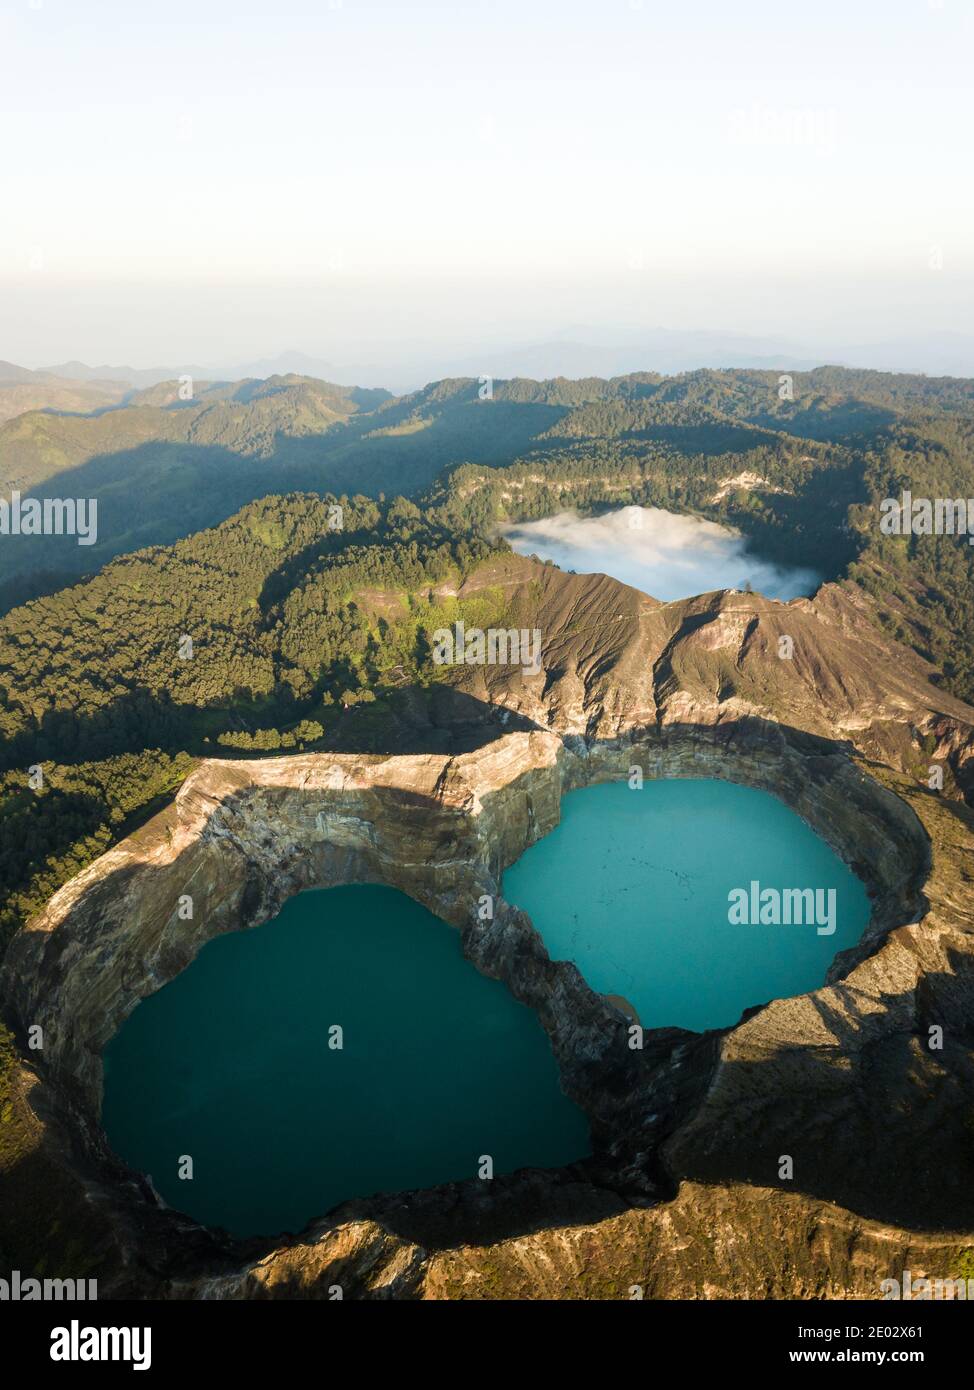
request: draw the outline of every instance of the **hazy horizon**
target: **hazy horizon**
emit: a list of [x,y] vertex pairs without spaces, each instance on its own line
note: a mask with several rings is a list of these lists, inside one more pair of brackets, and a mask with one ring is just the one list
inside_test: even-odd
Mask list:
[[413,391],[444,378],[490,376],[494,379],[609,378],[644,372],[673,376],[705,368],[802,372],[828,366],[943,377],[974,377],[974,334],[947,332],[861,344],[830,345],[788,340],[779,335],[752,335],[714,328],[696,330],[653,326],[639,332],[621,326],[617,332],[579,324],[521,339],[483,340],[475,350],[468,341],[418,342],[394,341],[332,345],[316,352],[313,344],[266,351],[258,344],[254,355],[202,361],[186,352],[105,359],[98,353],[81,351],[55,359],[20,356],[0,343],[0,361],[30,370],[60,373],[80,379],[115,378],[141,388],[188,370],[199,380],[232,380],[288,373],[321,378],[346,386],[384,387],[396,393]]
[[[967,333],[974,307],[974,190],[963,174],[972,101],[966,68],[974,17],[949,0],[876,0],[854,7],[829,0],[806,12],[755,0],[730,8],[710,0],[684,10],[657,0],[430,3],[399,7],[370,0],[215,1],[206,7],[175,0],[162,11],[136,13],[120,0],[97,0],[75,13],[56,0],[35,0],[0,12],[0,105],[17,138],[6,149],[7,206],[0,232],[1,357],[39,368],[70,360],[147,368],[188,361],[224,367],[289,351],[421,377],[438,361],[471,360],[564,336],[577,324],[613,348],[661,328],[782,340],[801,356],[859,365],[870,350],[904,369],[940,370],[952,351],[928,340]],[[974,338],[956,346],[962,371],[974,373]]]

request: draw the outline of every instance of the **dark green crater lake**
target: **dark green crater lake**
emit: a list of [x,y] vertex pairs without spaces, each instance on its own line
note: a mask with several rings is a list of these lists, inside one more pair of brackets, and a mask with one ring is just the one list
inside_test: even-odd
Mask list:
[[870,903],[863,884],[824,841],[785,803],[762,791],[715,779],[647,779],[639,790],[618,782],[570,792],[563,800],[560,826],[530,848],[504,874],[503,897],[529,913],[552,958],[573,961],[594,991],[621,996],[635,1008],[643,1027],[677,1026],[698,1031],[736,1024],[745,1008],[819,988],[836,953],[858,942],[870,917]]
[[[560,1167],[589,1153],[588,1121],[561,1091],[551,1047],[534,1013],[516,1001],[503,984],[483,976],[462,956],[459,934],[404,894],[382,886],[360,885],[304,893],[289,901],[272,924],[215,938],[175,980],[137,1006],[105,1051],[103,1125],[116,1154],[151,1180],[168,1205],[240,1236],[296,1231],[344,1199],[477,1177],[482,1155],[492,1156],[495,1175],[526,1166]],[[192,1159],[192,1179],[178,1176],[185,1155]]]

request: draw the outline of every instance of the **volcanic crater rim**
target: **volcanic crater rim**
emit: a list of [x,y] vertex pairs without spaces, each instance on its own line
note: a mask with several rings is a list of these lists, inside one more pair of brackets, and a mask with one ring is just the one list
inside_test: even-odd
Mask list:
[[[859,944],[837,954],[822,989],[844,978],[882,946],[890,932],[926,911],[922,887],[931,865],[929,838],[912,809],[842,750],[808,752],[781,738],[752,745],[667,731],[666,737],[584,744],[543,731],[507,734],[471,754],[376,756],[309,754],[255,761],[207,760],[190,776],[169,808],[70,882],[16,941],[0,976],[0,994],[22,1030],[40,1019],[52,1041],[40,1069],[63,1109],[83,1118],[84,1145],[96,1167],[120,1173],[100,1126],[101,1050],[134,1006],[185,968],[205,941],[225,931],[265,924],[297,891],[373,881],[402,890],[463,933],[464,954],[478,969],[501,980],[538,1015],[555,1052],[563,1088],[591,1120],[595,1154],[581,1165],[592,1179],[641,1202],[667,1196],[663,1159],[647,1180],[632,1173],[639,1154],[656,1150],[692,1112],[713,1072],[720,1043],[779,1001],[745,1010],[737,1024],[708,1033],[646,1028],[647,1052],[625,1076],[618,1058],[631,1022],[607,997],[592,991],[572,963],[551,961],[529,917],[505,901],[498,888],[503,869],[559,822],[561,797],[575,788],[622,779],[641,757],[647,778],[707,776],[771,791],[800,815],[866,883],[874,908]],[[192,888],[201,909],[187,925],[175,912],[179,896]],[[691,1075],[660,1100],[661,1067]],[[495,897],[494,921],[479,923],[475,906],[484,891]],[[165,1219],[185,1225],[187,1218],[164,1212]]]

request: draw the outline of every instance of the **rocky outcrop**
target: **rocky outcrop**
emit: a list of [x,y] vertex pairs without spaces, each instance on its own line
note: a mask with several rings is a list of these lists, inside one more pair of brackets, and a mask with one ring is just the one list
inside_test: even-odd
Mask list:
[[[783,606],[749,594],[715,594],[666,606],[602,577],[574,577],[526,562],[504,572],[513,623],[541,629],[542,672],[461,667],[456,686],[481,716],[487,742],[466,752],[375,756],[343,751],[255,761],[207,761],[186,781],[171,807],[67,884],[12,945],[0,983],[5,1010],[22,1032],[39,1023],[45,1040],[39,1072],[45,1123],[74,1137],[68,1159],[114,1224],[119,1251],[115,1291],[197,1297],[375,1297],[628,1297],[632,1285],[651,1296],[836,1296],[873,1293],[901,1260],[946,1276],[974,1240],[974,1063],[974,908],[969,893],[974,818],[961,797],[972,747],[971,710],[936,690],[922,661],[884,644],[861,601],[833,588]],[[136,1003],[178,973],[212,935],[265,921],[301,888],[367,880],[400,887],[463,932],[465,954],[537,1011],[557,1057],[564,1087],[592,1121],[593,1157],[567,1172],[522,1174],[349,1204],[288,1241],[235,1243],[162,1209],[110,1153],[99,1128],[101,1050]],[[647,776],[719,776],[774,791],[820,832],[868,884],[874,909],[862,942],[836,959],[826,987],[794,1000],[759,1001],[736,1028],[702,1036],[671,1029],[648,1033],[642,1052],[628,1047],[628,1018],[618,1002],[593,994],[571,964],[550,961],[528,918],[503,900],[503,869],[556,824],[564,791],[626,774],[637,763]],[[481,922],[476,906],[484,893],[495,899],[494,919]],[[931,763],[946,770],[944,792],[927,788]],[[489,565],[467,587],[498,585]]]

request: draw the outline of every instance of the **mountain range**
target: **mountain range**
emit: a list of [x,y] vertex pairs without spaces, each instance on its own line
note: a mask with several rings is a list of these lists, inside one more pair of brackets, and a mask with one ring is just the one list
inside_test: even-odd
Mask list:
[[[574,480],[561,499],[570,507],[586,492],[586,480],[609,472],[638,478],[632,500],[654,499],[679,511],[691,497],[698,512],[760,531],[772,550],[787,509],[809,505],[796,499],[824,463],[848,490],[862,464],[857,451],[916,417],[922,434],[931,411],[937,412],[937,429],[965,430],[974,410],[971,381],[824,369],[789,374],[790,389],[783,400],[777,371],[701,371],[673,377],[646,372],[615,378],[500,379],[485,386],[475,378],[445,378],[399,398],[377,388],[351,388],[295,374],[213,383],[194,378],[188,400],[178,379],[130,390],[114,406],[83,414],[34,409],[0,424],[0,492],[98,500],[98,542],[80,547],[70,535],[6,536],[0,549],[0,605],[7,608],[96,570],[114,556],[148,545],[166,544],[219,522],[252,499],[293,490],[414,497],[465,465],[504,469],[523,462],[529,476],[547,473]],[[759,514],[753,498],[738,505],[732,497],[708,501],[699,479],[782,472],[784,491]],[[533,516],[522,486],[497,507],[494,525]],[[805,534],[816,534],[815,519],[805,517]],[[789,551],[803,543],[791,535]]]
[[[7,417],[3,396],[12,383],[67,391],[68,383],[140,389],[188,375],[199,381],[227,381],[297,374],[352,386],[383,387],[397,394],[409,393],[432,380],[459,376],[530,377],[535,378],[613,376],[645,371],[674,374],[708,368],[757,368],[785,372],[832,364],[872,370],[964,376],[974,376],[974,334],[948,331],[858,342],[810,336],[806,339],[725,331],[682,330],[619,325],[611,329],[576,323],[548,336],[521,342],[487,340],[474,352],[468,343],[434,344],[418,339],[395,344],[363,344],[351,354],[322,355],[289,349],[272,356],[229,364],[186,361],[147,367],[107,364],[91,366],[74,359],[34,371],[0,362],[0,419]],[[75,409],[51,399],[50,408]]]

